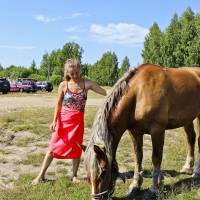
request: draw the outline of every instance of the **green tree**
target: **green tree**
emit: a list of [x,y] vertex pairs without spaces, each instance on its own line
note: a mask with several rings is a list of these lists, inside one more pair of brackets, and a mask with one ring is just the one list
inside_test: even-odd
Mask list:
[[30,69],[32,72],[32,73],[36,73],[37,72],[36,63],[34,59],[31,64]]
[[40,68],[39,73],[41,75],[46,77],[46,80],[50,80],[50,78],[52,74],[56,64],[57,51],[53,50],[51,53],[51,54],[46,53],[44,54],[42,59]]
[[49,77],[49,62],[48,64],[49,60],[49,54],[47,53],[45,53],[42,58],[42,59],[39,72],[40,74],[41,75],[47,77]]
[[6,73],[6,77],[8,77],[12,79],[22,78],[26,78],[29,77],[32,72],[31,71],[31,70],[25,67],[21,66],[17,66],[11,65],[11,66],[5,69]]
[[196,34],[195,38],[192,40],[192,44],[191,45],[188,49],[188,53],[187,62],[188,66],[200,66],[200,14],[197,14],[194,19],[195,24]]
[[90,64],[81,64],[81,73],[84,77],[88,77],[88,73],[89,69],[91,66]]
[[[83,50],[77,43],[72,42],[70,43],[66,43],[63,47],[62,49],[57,50],[55,55],[54,55],[52,60],[52,55],[50,55],[49,63],[50,67],[52,65],[54,65],[54,68],[52,74],[51,81],[55,84],[57,84],[63,80],[63,68],[65,63],[67,59],[72,58],[76,58],[80,63],[81,65],[81,61]],[[53,59],[53,63],[52,61]]]
[[4,70],[3,69],[3,67],[0,63],[0,71]]
[[122,62],[122,64],[119,70],[119,78],[123,76],[123,74],[129,70],[130,66],[130,64],[129,60],[127,56],[126,55]]
[[117,81],[118,77],[118,59],[115,53],[113,52],[107,52],[103,54],[102,58],[98,61],[91,67],[89,69],[89,73],[88,71],[89,78],[93,80],[102,85],[107,85],[111,86]]
[[180,43],[177,44],[176,55],[177,64],[180,66],[190,65],[192,64],[189,56],[189,52],[195,37],[196,37],[196,31],[194,18],[194,14],[191,8],[187,8],[180,18],[181,29],[180,36]]
[[180,35],[181,27],[178,18],[177,14],[175,14],[171,21],[170,25],[167,28],[164,34],[163,39],[161,45],[161,50],[163,65],[166,66],[170,67],[171,66],[179,66],[179,62],[176,59],[176,52],[177,44],[181,43],[180,42]]
[[161,43],[163,35],[157,23],[154,23],[150,29],[150,31],[148,35],[146,36],[144,44],[144,48],[142,52],[142,56],[145,63],[160,64],[162,64],[161,50]]
[[8,74],[6,70],[0,70],[0,77],[8,77]]

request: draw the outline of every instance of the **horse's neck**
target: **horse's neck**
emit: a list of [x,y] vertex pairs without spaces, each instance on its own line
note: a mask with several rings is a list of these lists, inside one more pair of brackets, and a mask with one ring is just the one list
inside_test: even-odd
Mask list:
[[117,123],[113,123],[112,127],[113,141],[113,152],[114,156],[115,156],[117,148],[123,134],[127,129],[127,124],[122,121],[124,120],[120,121],[121,120],[117,121],[115,122]]
[[110,122],[113,132],[114,147],[114,151],[116,151],[116,149],[124,132],[129,128],[130,122],[132,119],[132,115],[135,102],[134,99],[134,93],[132,92],[128,92],[126,96],[122,97],[117,106],[112,112],[111,119],[110,117]]

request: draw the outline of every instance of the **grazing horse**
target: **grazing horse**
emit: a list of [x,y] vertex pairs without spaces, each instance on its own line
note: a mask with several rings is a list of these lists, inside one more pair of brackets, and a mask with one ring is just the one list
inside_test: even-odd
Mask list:
[[[194,67],[170,68],[163,68],[157,65],[149,64],[144,64],[127,72],[115,85],[112,91],[107,97],[103,105],[97,113],[93,126],[91,138],[85,152],[85,157],[86,169],[90,178],[92,190],[92,199],[107,199],[113,190],[116,178],[118,174],[118,168],[116,160],[116,151],[120,140],[124,132],[128,130],[134,146],[135,160],[134,176],[131,184],[129,188],[129,193],[131,194],[140,189],[142,182],[141,169],[142,171],[143,147],[143,133],[150,134],[152,142],[152,159],[153,167],[152,186],[149,188],[151,193],[156,194],[159,190],[159,185],[161,181],[161,165],[165,133],[165,129],[171,129],[180,127],[184,127],[188,145],[188,149],[186,161],[181,171],[186,172],[192,168],[194,164],[194,159],[195,133],[193,123],[194,118],[200,119],[200,68]],[[192,176],[200,176],[200,153],[199,151],[198,159]],[[198,143],[200,151],[200,138],[198,135]]]

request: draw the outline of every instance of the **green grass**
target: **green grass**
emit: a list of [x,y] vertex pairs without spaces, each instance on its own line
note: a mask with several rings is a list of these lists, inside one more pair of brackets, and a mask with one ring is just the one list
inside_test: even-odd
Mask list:
[[20,111],[15,111],[11,113],[7,113],[3,115],[0,116],[0,129],[4,130],[5,129],[10,129],[15,132],[25,131],[29,131],[35,134],[42,136],[48,136],[50,133],[49,129],[49,125],[52,120],[53,116],[53,108],[37,108],[33,109],[28,109]]
[[[164,185],[158,198],[158,199],[183,200],[196,200],[200,199],[200,179],[193,180],[190,175],[181,175],[179,172],[185,161],[186,153],[186,139],[182,129],[174,129],[176,130],[167,131],[166,136],[162,166],[165,174]],[[31,173],[27,175],[21,175],[19,179],[16,181],[13,189],[4,190],[0,190],[0,199],[5,200],[52,200],[79,200],[86,200],[90,199],[90,186],[83,181],[79,184],[74,184],[67,178],[63,176],[58,177],[56,180],[47,182],[34,187],[29,185],[36,174]],[[11,129],[16,132],[19,131],[29,131],[33,133],[49,139],[49,123],[51,122],[53,115],[53,109],[45,108],[36,108],[34,109],[17,111],[0,116],[0,126],[1,130]],[[133,147],[128,134],[126,132],[120,141],[117,153],[117,158],[120,168],[124,168],[128,171],[133,171],[134,165]],[[143,167],[145,176],[143,181],[142,190],[140,194],[134,199],[145,199],[145,193],[152,183],[151,174],[152,167],[151,160],[151,143],[150,136],[144,136],[144,156]],[[115,192],[112,199],[115,200],[121,200],[128,199],[126,197],[131,180],[128,178],[125,184],[121,181],[117,181]],[[40,166],[45,154],[40,154],[30,154],[24,159],[15,164],[17,164]],[[94,106],[86,107],[85,118],[85,128],[91,128],[96,112],[98,108]],[[60,161],[55,162],[59,165],[63,165],[63,169],[60,169],[61,174],[66,174],[67,169],[64,167],[70,164]],[[23,138],[18,141],[18,145],[25,146],[30,142],[28,138]],[[0,150],[0,155],[6,156],[7,152],[3,149]],[[7,161],[4,159],[0,159],[1,164]],[[86,131],[86,134],[90,134],[90,131]],[[50,175],[56,175],[49,171]]]
[[88,184],[87,186],[85,182],[83,182],[79,184],[72,184],[68,178],[64,177],[60,177],[55,181],[53,180],[37,186],[33,186],[30,184],[30,180],[31,180],[35,177],[29,174],[28,175],[24,175],[19,178],[15,183],[15,187],[13,189],[7,190],[0,190],[0,194],[1,200],[78,200],[78,199],[82,200],[86,200],[90,199],[90,190]]
[[[3,114],[5,115],[0,116],[0,129],[10,129],[14,132],[29,131],[35,134],[40,136],[49,137],[50,133],[49,126],[53,118],[53,108],[35,108],[33,109],[28,109],[20,111],[16,111],[11,113]],[[85,128],[90,128],[92,125],[94,117],[98,108],[94,106],[88,106],[86,107],[85,118]]]
[[84,124],[85,128],[91,128],[95,117],[96,113],[98,109],[98,107],[94,106],[88,106],[87,108],[86,106],[85,113],[85,117]]
[[45,154],[41,153],[36,154],[36,153],[32,154],[28,154],[26,158],[20,161],[17,161],[16,164],[22,164],[27,165],[40,166],[44,158]]
[[[164,185],[158,199],[186,200],[200,199],[200,193],[198,189],[200,186],[200,180],[193,180],[190,175],[183,175],[178,173],[185,160],[185,139],[182,133],[182,129],[178,129],[173,132],[171,130],[166,137],[164,158],[163,160],[162,167],[166,175],[164,181]],[[70,182],[68,178],[62,176],[57,178],[55,181],[50,181],[35,187],[29,185],[35,175],[31,174],[20,176],[20,179],[16,181],[14,189],[6,190],[0,190],[0,195],[4,200],[20,199],[31,199],[29,200],[39,199],[43,200],[48,199],[67,199],[72,200],[83,199],[90,199],[90,186],[83,181],[79,184],[75,185]],[[125,166],[129,170],[133,171],[134,157],[132,157],[132,146],[128,134],[125,134],[122,138],[119,145],[117,158],[120,166]],[[135,198],[136,200],[145,199],[145,193],[150,186],[152,181],[151,176],[151,168],[150,155],[146,154],[150,158],[144,160],[144,170],[145,176],[141,193]],[[125,184],[121,181],[117,181],[115,192],[112,199],[125,200],[128,192],[128,188],[132,180],[128,178]],[[24,164],[32,164],[38,166],[41,162],[44,156],[41,154],[31,154],[23,161],[20,162]],[[151,142],[149,136],[144,136],[145,143]],[[64,168],[60,170],[62,174],[66,174],[66,169]],[[57,161],[57,164],[64,164],[64,161]]]
[[29,143],[30,143],[34,141],[35,139],[31,137],[26,137],[19,139],[14,143],[18,146],[26,147]]

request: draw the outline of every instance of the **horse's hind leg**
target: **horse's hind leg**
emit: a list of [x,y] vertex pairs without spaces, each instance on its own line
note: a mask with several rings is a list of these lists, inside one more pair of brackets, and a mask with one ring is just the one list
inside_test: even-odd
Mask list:
[[137,133],[134,132],[129,130],[129,133],[131,137],[134,146],[135,160],[135,165],[133,181],[129,187],[129,194],[132,195],[133,195],[140,190],[141,185],[143,181],[143,179],[140,173],[142,169],[143,150],[143,134]]
[[196,178],[199,178],[200,176],[200,117],[199,115],[197,119],[198,131],[198,157],[196,162],[195,165],[194,171],[192,176]]
[[196,134],[195,132],[193,123],[191,123],[186,126],[184,126],[184,129],[186,134],[188,150],[187,155],[186,161],[184,165],[180,171],[182,173],[191,173],[192,171],[192,169],[194,165],[194,154],[195,142]]

